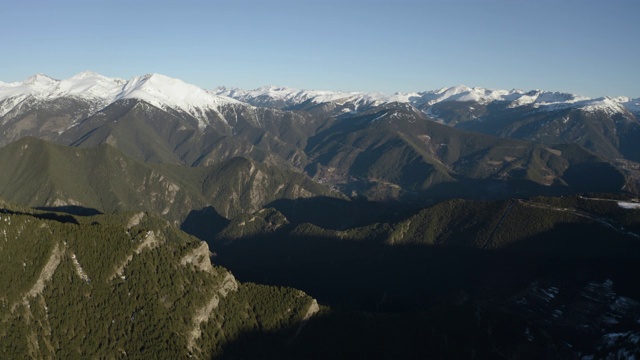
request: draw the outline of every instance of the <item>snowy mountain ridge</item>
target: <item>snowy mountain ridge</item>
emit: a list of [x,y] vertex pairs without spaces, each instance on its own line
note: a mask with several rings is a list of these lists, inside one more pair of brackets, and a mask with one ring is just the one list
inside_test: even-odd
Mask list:
[[158,74],[149,74],[135,77],[129,80],[114,78],[109,78],[93,72],[81,72],[68,79],[57,80],[42,74],[36,74],[22,82],[8,83],[0,83],[0,101],[4,101],[0,109],[0,116],[4,115],[23,101],[29,98],[40,100],[48,100],[65,97],[77,97],[95,103],[99,109],[115,101],[123,99],[139,99],[160,108],[171,108],[186,112],[198,119],[201,127],[205,126],[206,112],[211,111],[218,112],[218,107],[227,104],[240,103],[234,99],[217,95],[181,80]]
[[507,102],[508,108],[529,107],[537,110],[548,111],[574,108],[589,111],[603,111],[609,114],[630,112],[640,114],[640,98],[618,97],[590,98],[573,94],[538,90],[527,91],[519,90],[496,90],[479,87],[470,87],[462,85],[421,92],[386,94],[380,93],[306,90],[275,86],[265,86],[252,90],[221,87],[208,91],[178,79],[158,74],[149,74],[135,77],[129,80],[107,77],[93,72],[85,71],[63,80],[57,80],[43,74],[36,74],[21,82],[7,83],[0,82],[0,117],[27,99],[48,100],[64,97],[77,97],[91,102],[99,109],[117,100],[134,98],[142,100],[160,108],[171,108],[186,112],[198,119],[201,127],[206,126],[206,112],[211,111],[219,113],[218,108],[223,105],[243,102],[258,106],[274,106],[284,108],[290,108],[307,103],[318,104],[331,102],[339,105],[350,104],[353,110],[394,102],[411,104],[428,114],[431,106],[444,102],[473,102],[485,105],[494,102]]
[[241,101],[256,104],[272,102],[281,102],[287,106],[296,106],[307,102],[318,104],[329,102],[334,102],[340,105],[348,102],[352,102],[356,105],[379,105],[384,103],[397,102],[401,102],[410,103],[410,98],[418,94],[399,94],[389,95],[381,93],[351,92],[314,90],[304,90],[287,87],[269,86],[264,86],[253,90],[246,90],[238,88],[233,88],[219,87],[214,89],[213,93],[223,96],[227,96]]
[[426,111],[429,107],[442,102],[474,102],[485,105],[497,101],[509,103],[508,108],[514,108],[524,106],[529,106],[535,109],[552,111],[567,108],[575,108],[591,111],[601,110],[610,114],[627,111],[636,113],[640,111],[640,99],[633,99],[626,97],[609,98],[609,97],[591,98],[568,93],[534,90],[526,92],[522,90],[497,90],[461,85],[430,91],[407,93],[397,93],[390,95],[379,93],[303,90],[285,87],[266,86],[251,90],[219,87],[212,91],[217,94],[231,97],[241,101],[254,104],[265,103],[269,101],[279,101],[289,106],[294,106],[306,102],[317,103],[334,102],[341,105],[347,102],[353,102],[358,109],[358,105],[378,105],[384,103],[395,102],[408,103]]

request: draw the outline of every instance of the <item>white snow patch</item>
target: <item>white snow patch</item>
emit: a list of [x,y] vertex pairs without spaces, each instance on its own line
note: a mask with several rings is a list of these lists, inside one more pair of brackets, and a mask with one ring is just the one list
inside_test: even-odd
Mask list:
[[625,107],[625,108],[631,112],[636,114],[640,114],[640,98],[632,99],[628,97],[617,97],[612,99],[614,101],[620,104]]
[[625,209],[640,209],[640,203],[631,202],[619,201],[618,202],[618,206]]

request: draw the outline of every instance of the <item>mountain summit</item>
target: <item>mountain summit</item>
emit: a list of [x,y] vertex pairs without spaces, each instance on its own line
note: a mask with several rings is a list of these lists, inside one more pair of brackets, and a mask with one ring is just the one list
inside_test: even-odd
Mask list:
[[23,101],[28,99],[47,100],[68,97],[94,102],[102,108],[115,101],[125,99],[137,99],[145,101],[160,108],[168,107],[186,112],[203,121],[205,117],[203,113],[210,110],[214,111],[219,105],[238,102],[233,99],[216,95],[191,84],[159,74],[149,74],[132,78],[128,81],[114,78],[109,78],[93,72],[88,71],[79,73],[68,79],[62,80],[57,80],[42,74],[35,75],[22,82],[6,84],[0,84],[0,100],[4,105],[0,110],[0,115],[5,115]]

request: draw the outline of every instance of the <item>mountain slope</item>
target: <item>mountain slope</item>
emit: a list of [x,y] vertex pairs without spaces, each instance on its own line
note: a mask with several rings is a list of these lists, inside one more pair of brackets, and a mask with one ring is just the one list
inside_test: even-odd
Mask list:
[[599,106],[576,108],[561,108],[551,111],[541,111],[529,106],[524,106],[510,109],[502,105],[494,104],[487,113],[476,119],[459,124],[460,128],[501,136],[528,140],[548,145],[563,143],[576,143],[608,159],[624,158],[635,161],[639,160],[637,152],[630,144],[637,142],[637,135],[640,130],[640,123],[636,117],[617,103],[610,99],[605,99],[599,102]]
[[[0,106],[6,111],[0,120],[1,144],[29,135],[50,140],[59,144],[90,148],[107,143],[140,162],[211,166],[238,156],[287,170],[302,171],[350,196],[361,196],[376,200],[418,200],[457,197],[491,198],[540,194],[558,194],[579,191],[636,191],[640,182],[635,163],[640,157],[636,144],[640,135],[640,123],[626,107],[633,108],[634,100],[623,98],[590,99],[574,95],[541,91],[493,90],[460,86],[418,93],[392,95],[311,91],[270,87],[248,92],[224,89],[209,92],[178,80],[155,74],[127,80],[109,79],[93,73],[83,73],[61,82],[40,75],[21,83],[0,85]],[[598,174],[611,181],[590,186],[576,174]],[[437,121],[474,131],[465,131],[437,125]],[[528,141],[516,141],[481,135],[476,132]],[[261,105],[255,107],[231,98],[226,95]],[[577,143],[594,154],[565,143]]]
[[130,156],[143,161],[177,163],[192,165],[206,165],[238,155],[282,165],[304,163],[306,159],[299,147],[314,130],[323,124],[323,120],[304,114],[254,108],[230,98],[219,96],[179,80],[156,74],[146,75],[129,80],[111,79],[92,73],[81,73],[69,79],[55,80],[40,74],[20,83],[0,84],[0,130],[4,134],[0,138],[0,146],[27,136],[42,138],[64,145],[87,146],[109,143],[119,148]]
[[108,144],[93,148],[81,148],[65,147],[32,138],[25,138],[0,150],[0,167],[4,170],[0,176],[0,196],[10,201],[30,206],[51,207],[74,206],[89,208],[104,212],[131,210],[151,211],[160,214],[173,221],[183,221],[190,211],[212,206],[221,216],[230,217],[246,211],[254,211],[277,199],[319,196],[339,196],[338,194],[300,174],[258,163],[242,158],[234,158],[206,167],[190,167],[162,164],[144,164],[128,157]]
[[[307,171],[321,181],[340,184],[347,189],[353,188],[353,178],[369,184],[362,187],[368,197],[384,196],[397,197],[394,193],[406,191],[422,193],[426,196],[445,197],[465,196],[490,197],[575,191],[576,178],[568,175],[580,168],[585,171],[604,171],[610,181],[607,185],[594,184],[591,191],[618,191],[625,185],[624,175],[601,159],[578,146],[569,145],[552,148],[533,143],[499,138],[455,129],[429,121],[425,115],[409,105],[390,104],[380,106],[347,119],[342,119],[310,139],[306,150],[312,162]],[[590,185],[583,182],[578,186],[582,191]]]
[[145,214],[124,213],[114,216],[74,217],[14,208],[10,206],[0,211],[0,253],[3,259],[0,281],[4,290],[0,294],[0,353],[3,358],[142,357],[200,358],[205,359],[222,354],[233,339],[255,329],[267,331],[286,331],[270,346],[283,346],[294,334],[288,331],[317,308],[317,302],[298,290],[239,283],[226,269],[211,265],[209,248],[205,244],[175,229],[163,221]]
[[[378,341],[395,343],[393,334],[400,332],[409,339],[409,347],[434,336],[464,343],[452,348],[478,351],[460,357],[472,358],[488,351],[486,357],[491,359],[498,351],[506,358],[528,358],[536,352],[535,358],[571,358],[589,354],[604,358],[617,354],[637,355],[638,322],[640,318],[640,294],[634,274],[638,272],[640,253],[640,213],[636,199],[604,195],[597,198],[577,197],[535,198],[524,200],[490,201],[449,200],[424,209],[400,221],[383,221],[360,227],[336,230],[309,224],[295,224],[274,210],[266,210],[232,221],[211,244],[221,264],[230,268],[239,279],[291,286],[305,290],[331,307],[372,312],[361,331],[346,331],[350,343],[358,343],[360,333],[380,340],[368,345],[379,350]],[[407,317],[391,331],[377,323],[375,314]],[[352,328],[357,320],[344,313],[345,318],[334,318],[334,324]],[[429,346],[426,354],[449,351],[437,346]],[[422,319],[415,326],[409,319]],[[409,334],[404,334],[405,326],[412,328]],[[487,343],[492,350],[481,349]]]
[[535,90],[526,92],[519,90],[497,90],[457,86],[431,91],[390,95],[363,93],[349,93],[322,91],[311,91],[283,88],[267,87],[249,91],[220,88],[215,93],[236,98],[254,105],[313,111],[320,109],[327,116],[349,117],[383,104],[401,103],[411,105],[438,122],[471,130],[499,136],[528,140],[550,145],[575,142],[608,159],[624,158],[635,161],[640,159],[629,144],[635,143],[640,126],[638,119],[640,99],[602,97],[594,99],[572,94]]

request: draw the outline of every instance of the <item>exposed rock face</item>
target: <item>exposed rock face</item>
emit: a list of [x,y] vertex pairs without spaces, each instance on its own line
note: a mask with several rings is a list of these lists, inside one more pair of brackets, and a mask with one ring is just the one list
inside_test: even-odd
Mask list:
[[204,241],[199,246],[192,251],[186,255],[180,260],[180,264],[183,265],[191,264],[195,266],[203,271],[210,272],[214,272],[210,259],[211,253],[208,246]]
[[[212,266],[208,245],[181,232],[160,219],[143,213],[92,216],[88,219],[59,216],[10,210],[6,212],[0,211],[0,255],[4,259],[0,281],[3,291],[0,295],[0,357],[6,358],[75,356],[105,358],[145,351],[145,356],[181,358],[193,357],[207,359],[220,354],[227,342],[249,329],[244,324],[265,328],[271,331],[297,326],[294,319],[307,319],[312,299],[298,290],[239,283],[228,270]],[[102,347],[94,347],[92,341],[110,337],[114,339]],[[83,337],[80,343],[75,343],[78,336]]]

